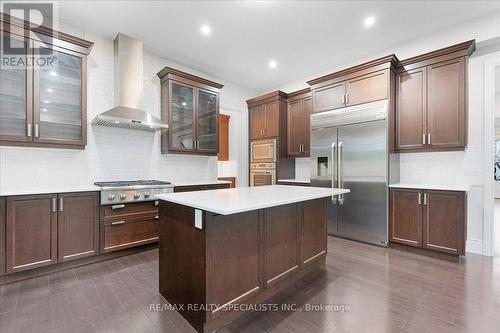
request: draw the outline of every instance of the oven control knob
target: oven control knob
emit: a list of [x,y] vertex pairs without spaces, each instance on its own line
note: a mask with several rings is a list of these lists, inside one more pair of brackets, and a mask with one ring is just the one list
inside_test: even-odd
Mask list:
[[144,198],[149,198],[150,197],[150,193],[149,192],[145,192],[144,194]]
[[111,195],[108,195],[107,199],[110,201],[114,201],[115,197],[115,195],[113,194],[109,194]]
[[123,193],[120,195],[120,199],[123,200],[125,200],[127,196],[125,195],[127,194]]
[[136,200],[140,198],[140,193],[135,193],[134,196],[135,201]]

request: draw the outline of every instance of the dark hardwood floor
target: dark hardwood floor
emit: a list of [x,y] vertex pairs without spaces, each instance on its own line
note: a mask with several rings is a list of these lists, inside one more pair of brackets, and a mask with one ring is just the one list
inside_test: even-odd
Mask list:
[[[498,332],[500,325],[500,259],[469,255],[460,264],[329,237],[326,269],[301,279],[291,288],[271,299],[268,303],[295,304],[303,311],[254,312],[246,314],[223,328],[221,332],[451,332]],[[150,312],[150,304],[165,303],[158,293],[158,272],[157,249],[19,282],[0,287],[0,333],[40,332],[195,332],[177,312]],[[349,311],[306,311],[307,304],[320,304],[343,305]]]

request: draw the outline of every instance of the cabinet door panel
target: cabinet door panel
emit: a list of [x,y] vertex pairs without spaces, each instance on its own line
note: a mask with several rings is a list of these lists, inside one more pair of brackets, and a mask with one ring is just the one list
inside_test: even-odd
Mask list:
[[[33,90],[34,98],[34,120],[35,128],[33,133],[35,142],[74,145],[86,145],[86,126],[87,122],[86,113],[85,94],[86,84],[83,73],[86,69],[86,58],[78,53],[65,50],[54,46],[48,55],[39,55],[53,60],[53,64],[38,67],[34,69],[34,76]],[[39,43],[35,45],[43,49]]]
[[345,106],[344,100],[344,96],[346,92],[345,82],[340,82],[328,86],[313,90],[313,113],[336,109],[340,108]]
[[277,137],[279,134],[279,100],[265,105],[264,110],[265,113],[264,118],[264,137],[266,138]]
[[[32,136],[28,136],[28,130],[30,130],[33,123],[32,116],[31,70],[27,68],[12,66],[11,67],[3,65],[0,68],[0,140],[23,142],[28,142],[32,141]],[[29,42],[23,38],[0,31],[0,37],[4,43],[10,43],[12,48],[20,49],[24,49],[23,54],[27,54]],[[0,50],[3,56],[4,47]]]
[[249,111],[250,113],[250,139],[252,140],[262,138],[263,134],[262,131],[264,127],[264,105],[253,106]]
[[426,191],[427,197],[427,205],[425,206],[424,221],[424,247],[433,250],[455,254],[464,254],[464,246],[465,204],[465,192],[435,191]]
[[301,134],[302,139],[303,149],[302,156],[307,158],[310,154],[310,116],[312,112],[312,99],[310,98],[306,98],[303,103],[302,122],[302,136]]
[[298,255],[298,217],[296,204],[275,207],[264,209],[264,280],[267,286],[277,283],[299,268]]
[[388,84],[388,71],[386,70],[369,74],[346,81],[347,104],[348,106],[366,103],[386,99],[388,98],[388,93],[389,89]]
[[88,192],[84,193],[71,193],[59,195],[58,230],[58,257],[60,262],[71,260],[98,254],[99,245],[98,240],[99,222],[98,203],[98,193],[94,192]]
[[230,117],[229,115],[219,114],[218,119],[219,123],[218,136],[219,136],[218,143],[219,148],[218,151],[218,161],[229,161],[229,127]]
[[422,245],[422,206],[419,202],[419,192],[421,201],[423,198],[422,194],[420,190],[395,189],[391,189],[390,194],[390,236],[389,238],[391,242],[399,243],[419,247]]
[[421,149],[426,147],[424,140],[424,134],[426,134],[426,116],[427,104],[426,81],[426,69],[425,67],[398,74],[396,78],[397,91],[396,98],[396,150]]
[[300,231],[300,245],[301,265],[306,265],[313,262],[317,259],[319,259],[326,255],[327,248],[326,211],[326,203],[325,199],[319,199],[317,200],[304,202],[302,206],[302,221]]
[[465,147],[466,116],[465,107],[465,63],[463,57],[449,61],[428,66],[428,132],[431,136],[430,146],[434,148],[446,148]]
[[24,196],[8,197],[7,202],[7,234],[6,238],[7,242],[7,272],[11,273],[48,265],[52,264],[57,262],[57,230],[56,195],[35,195],[31,196]]
[[198,89],[196,124],[196,135],[199,143],[197,149],[208,152],[217,152],[218,148],[217,142],[218,142],[217,132],[218,124],[218,112],[219,106],[218,95],[209,91]]
[[6,215],[6,200],[4,197],[0,197],[0,276],[4,274],[5,272],[5,266],[6,246],[5,239],[6,223],[5,219]]
[[306,125],[302,122],[303,114],[303,107],[304,103],[302,99],[300,99],[295,101],[289,102],[287,107],[288,119],[288,127],[287,131],[288,143],[288,156],[301,156],[301,149],[303,129]]
[[194,89],[191,87],[174,81],[170,81],[170,103],[171,111],[169,117],[169,150],[180,151],[190,151],[194,149],[193,141],[195,136],[194,131]]

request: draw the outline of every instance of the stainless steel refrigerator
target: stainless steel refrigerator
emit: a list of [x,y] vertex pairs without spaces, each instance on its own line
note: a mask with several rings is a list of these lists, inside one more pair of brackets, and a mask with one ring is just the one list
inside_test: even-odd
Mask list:
[[359,106],[340,109],[311,115],[311,151],[310,155],[311,171],[311,186],[342,188],[350,189],[350,193],[331,198],[327,212],[328,218],[328,234],[382,246],[387,246],[388,236],[388,165],[387,142],[387,101],[382,101]]

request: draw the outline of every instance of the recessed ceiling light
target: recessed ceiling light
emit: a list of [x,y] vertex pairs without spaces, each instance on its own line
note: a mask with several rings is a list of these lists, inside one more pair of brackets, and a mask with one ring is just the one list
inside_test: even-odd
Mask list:
[[269,61],[269,62],[268,66],[273,69],[277,67],[278,64],[276,60],[273,60]]
[[53,91],[53,89],[49,88],[48,87],[47,92],[52,93]]
[[369,16],[364,19],[364,26],[367,27],[371,27],[375,24],[376,20],[375,16]]
[[207,35],[206,36],[211,34],[211,27],[207,25],[202,25],[204,26],[201,26],[200,30],[203,35]]
[[50,75],[53,76],[57,76],[57,72],[55,71],[50,71]]

